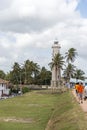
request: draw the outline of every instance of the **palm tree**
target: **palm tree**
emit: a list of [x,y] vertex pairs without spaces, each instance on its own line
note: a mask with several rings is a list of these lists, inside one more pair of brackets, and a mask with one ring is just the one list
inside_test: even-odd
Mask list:
[[76,51],[76,49],[72,48],[71,47],[68,51],[68,52],[65,53],[65,57],[67,62],[68,62],[69,65],[70,61],[73,62],[74,62],[74,61],[76,57],[76,55],[78,55]]
[[72,78],[75,72],[75,68],[77,68],[72,64],[70,62],[64,71],[63,74],[66,79],[66,80],[70,80],[70,78]]
[[12,71],[10,71],[10,78],[11,82],[15,84],[19,84],[20,82],[20,73],[21,69],[19,64],[16,62],[15,62],[12,68]]
[[0,78],[5,79],[6,75],[4,71],[2,70],[0,70]]
[[32,83],[37,84],[38,74],[39,76],[40,71],[40,67],[36,62],[35,64],[33,61],[31,70],[32,72],[31,76],[32,78]]
[[38,64],[33,62],[34,61],[26,60],[24,65],[25,77],[25,85],[27,83],[28,84],[32,83],[35,78],[36,81],[36,77],[39,73],[40,68]]
[[52,70],[54,68],[55,69],[55,73],[56,81],[56,83],[58,78],[59,80],[59,84],[60,82],[60,69],[63,69],[64,61],[64,57],[63,57],[60,53],[56,54],[52,60],[51,64],[50,62],[49,64]]
[[80,70],[82,69],[78,69],[75,71],[74,78],[76,78],[76,82],[77,82],[79,78],[79,80],[84,80],[85,79],[84,74],[85,74],[84,71]]
[[67,66],[66,70],[68,75],[67,76],[69,77],[67,77],[69,80],[70,82],[70,77],[71,79],[73,72],[74,74],[75,67],[74,69],[75,66],[71,64],[71,63],[75,61],[76,55],[78,55],[76,49],[75,48],[71,48],[68,50],[69,51],[65,53],[66,63],[67,61]]
[[44,67],[42,67],[39,75],[39,80],[40,84],[45,85],[46,85],[48,77],[48,72],[46,68]]
[[40,70],[40,66],[36,63],[33,62],[32,65],[32,74],[34,77],[35,79],[38,75]]

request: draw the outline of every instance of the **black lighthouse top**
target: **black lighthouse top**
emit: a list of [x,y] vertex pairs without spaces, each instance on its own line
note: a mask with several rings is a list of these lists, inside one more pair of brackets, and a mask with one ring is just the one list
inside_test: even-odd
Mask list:
[[54,41],[54,43],[56,46],[59,42],[58,41]]

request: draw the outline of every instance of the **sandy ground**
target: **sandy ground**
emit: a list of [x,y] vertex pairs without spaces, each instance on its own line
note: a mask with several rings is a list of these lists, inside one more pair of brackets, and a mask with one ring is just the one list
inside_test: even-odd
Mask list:
[[[78,104],[81,106],[81,107],[84,112],[87,112],[87,99],[85,102],[83,99],[83,103]],[[78,97],[76,96],[75,89],[73,89],[72,92],[76,99],[78,103],[79,103]]]

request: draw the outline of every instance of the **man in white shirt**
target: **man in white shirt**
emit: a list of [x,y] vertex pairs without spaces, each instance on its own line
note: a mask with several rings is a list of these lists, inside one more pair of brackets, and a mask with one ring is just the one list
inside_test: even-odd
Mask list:
[[87,84],[84,88],[84,100],[86,100],[87,98]]

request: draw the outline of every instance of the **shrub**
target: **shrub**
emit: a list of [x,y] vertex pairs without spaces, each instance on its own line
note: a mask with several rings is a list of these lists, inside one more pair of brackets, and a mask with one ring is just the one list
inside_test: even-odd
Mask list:
[[24,93],[29,92],[29,88],[25,87],[22,88],[22,93]]

